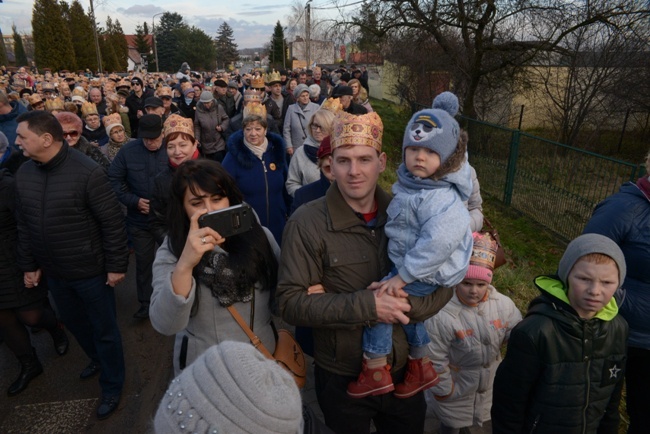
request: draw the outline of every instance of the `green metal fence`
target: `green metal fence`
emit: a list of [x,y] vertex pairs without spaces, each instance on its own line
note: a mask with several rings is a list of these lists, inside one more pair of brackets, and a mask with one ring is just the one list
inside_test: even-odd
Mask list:
[[477,171],[482,193],[492,196],[535,220],[567,241],[579,235],[590,217],[595,205],[616,191],[624,182],[635,180],[645,172],[643,165],[636,165],[544,139],[519,131],[467,118],[461,120],[469,134],[469,160]]

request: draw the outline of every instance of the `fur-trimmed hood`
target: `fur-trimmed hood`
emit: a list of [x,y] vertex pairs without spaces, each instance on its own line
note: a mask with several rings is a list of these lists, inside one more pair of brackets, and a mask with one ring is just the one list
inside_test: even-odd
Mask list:
[[[231,135],[227,143],[227,150],[237,162],[239,164],[246,169],[250,169],[257,158],[253,154],[244,143],[244,137],[243,130],[239,130]],[[284,169],[286,164],[285,155],[285,143],[282,137],[276,134],[267,131],[266,138],[268,139],[269,147],[264,155],[271,153],[273,161],[280,171]]]

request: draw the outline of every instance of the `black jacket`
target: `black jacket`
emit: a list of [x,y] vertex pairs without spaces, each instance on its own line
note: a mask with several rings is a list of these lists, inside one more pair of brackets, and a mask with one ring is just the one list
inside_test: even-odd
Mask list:
[[90,278],[110,272],[117,273],[126,273],[128,262],[128,251],[123,216],[114,193],[111,188],[104,169],[85,155],[71,148],[64,142],[59,152],[48,162],[43,164],[30,160],[22,165],[16,175],[16,213],[18,225],[18,264],[23,271],[34,271],[40,268],[49,276],[72,280]]
[[144,115],[146,112],[144,106],[146,98],[153,97],[154,93],[151,89],[144,87],[142,97],[138,97],[133,91],[126,99],[125,105],[129,108],[128,114],[131,130],[131,137],[134,138],[138,137],[137,132],[139,124],[139,119],[137,115],[138,110],[142,111]]
[[626,354],[627,324],[621,315],[605,318],[581,319],[576,312],[566,301],[554,296],[553,292],[562,287],[562,283],[551,277],[542,276],[535,280],[543,295],[532,301],[525,319],[516,326],[511,333],[506,356],[497,371],[494,383],[492,414],[493,431],[500,434],[517,433],[533,433],[574,434],[583,433],[614,434],[618,433],[619,415],[618,408],[623,383]]
[[168,165],[168,168],[160,172],[154,179],[154,188],[152,196],[150,200],[149,221],[150,228],[158,244],[161,244],[168,232],[167,221],[167,214],[169,199],[171,191],[171,185],[175,171],[174,166]]

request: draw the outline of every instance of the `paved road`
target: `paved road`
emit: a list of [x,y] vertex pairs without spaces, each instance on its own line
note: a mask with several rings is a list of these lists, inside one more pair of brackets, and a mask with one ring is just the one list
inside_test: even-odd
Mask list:
[[[118,321],[122,334],[127,370],[125,387],[118,410],[110,418],[99,422],[94,415],[100,391],[96,377],[86,381],[79,380],[79,374],[89,361],[72,336],[69,352],[64,356],[58,356],[55,352],[49,334],[44,330],[32,336],[32,341],[44,368],[44,373],[32,381],[27,389],[17,397],[8,398],[5,392],[19,373],[19,364],[5,345],[0,346],[0,434],[33,433],[73,434],[85,432],[102,434],[143,433],[152,433],[151,422],[159,401],[172,377],[172,359],[173,337],[165,337],[154,331],[148,321],[135,320],[131,317],[138,307],[135,286],[135,263],[132,255],[127,278],[116,290]],[[313,371],[310,364],[306,386],[302,393],[304,402],[321,415],[314,392]],[[428,416],[425,433],[430,434],[437,432],[437,422]]]

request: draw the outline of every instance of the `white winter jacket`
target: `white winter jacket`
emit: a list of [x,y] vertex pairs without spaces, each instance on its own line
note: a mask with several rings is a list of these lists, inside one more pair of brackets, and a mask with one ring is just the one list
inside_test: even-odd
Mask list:
[[474,307],[463,304],[455,293],[446,306],[436,315],[425,321],[425,326],[431,340],[429,347],[436,372],[440,378],[440,383],[425,392],[429,408],[433,411],[444,425],[454,428],[470,427],[475,425],[482,426],[483,422],[489,420],[492,401],[492,390],[494,377],[501,358],[500,349],[507,341],[512,329],[523,318],[511,299],[499,293],[490,285],[485,300]]

